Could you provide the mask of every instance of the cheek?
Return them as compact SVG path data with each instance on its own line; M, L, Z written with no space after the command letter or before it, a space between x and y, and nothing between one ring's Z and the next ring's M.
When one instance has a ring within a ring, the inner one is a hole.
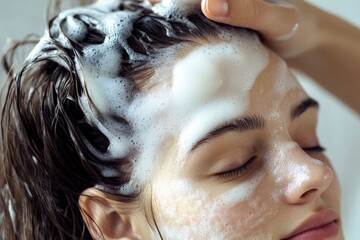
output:
M324 156L321 160L332 169L333 173L334 173L332 182L331 183L329 186L328 190L324 193L329 198L331 202L337 205L338 209L340 209L340 208L341 188L340 183L336 170L331 163L331 162L327 156Z
M323 197L324 201L328 204L334 207L339 210L340 208L340 200L341 192L340 183L337 175L334 169L333 168L334 174L333 179L327 190L324 192Z
M270 223L273 218L278 212L278 207L272 199L267 196L266 199L263 199L264 196L257 196L243 202L240 202L230 207L219 208L219 214L215 220L219 223L223 223L224 227L226 227L229 233L232 233L228 236L236 236L235 234L240 232L242 236L248 238L256 236L256 239L273 239L268 235L272 235L273 228L269 227ZM267 231L268 228L271 231ZM267 238L264 237L266 234Z
M159 226L161 234L167 239L196 239L197 236L206 236L206 232L211 229L209 223L210 219L208 216L208 207L210 204L209 196L203 191L196 191L190 181L184 180L172 180L164 184L164 181L154 184L153 192L154 206L156 215L155 217Z
M244 198L244 189L242 189L241 184L220 195L213 196L204 190L200 190L192 185L190 181L182 180L174 181L166 188L159 183L157 189L153 191L156 216L160 229L161 234L167 238L172 239L237 239L241 237L261 239L271 239L273 228L269 226L273 218L278 212L278 204L273 199L270 193L264 191L260 192L256 189L265 189L266 181L262 178L251 192Z
M217 213L213 223L221 225L226 232L223 239L238 239L239 235L244 239L274 239L274 218L279 214L280 206L279 200L274 195L272 181L263 177L254 190L246 199L240 199L229 202L219 201L215 210ZM225 193L221 198L226 198L229 193ZM236 186L235 189L240 187Z

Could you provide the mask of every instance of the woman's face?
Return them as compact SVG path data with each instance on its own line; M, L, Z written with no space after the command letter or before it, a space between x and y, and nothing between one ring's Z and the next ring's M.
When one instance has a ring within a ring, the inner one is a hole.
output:
M253 55L244 55L243 47L235 43L223 43L194 49L175 64L169 91L179 102L177 118L183 118L183 125L179 135L167 138L166 150L159 154L162 160L151 181L151 198L156 221L163 239L192 239L196 240L203 239L286 239L295 235L300 239L342 239L341 235L339 215L339 183L316 135L318 104L306 94L282 60L265 48Z

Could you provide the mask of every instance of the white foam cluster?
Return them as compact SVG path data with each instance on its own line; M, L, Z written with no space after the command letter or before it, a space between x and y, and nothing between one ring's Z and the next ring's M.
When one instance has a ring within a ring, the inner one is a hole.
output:
M234 187L220 196L219 200L223 205L228 206L232 206L236 204L237 203L247 200L249 200L249 198L253 193L256 188L263 179L265 177L261 174L258 174L253 177L247 181Z
M158 14L162 16L168 16L172 15L174 18L174 16L178 16L178 17L186 15L189 11L191 12L195 10L200 7L199 1L197 0L162 0L161 2L157 4L153 7L153 11Z
M247 105L249 91L253 85L258 75L266 66L268 62L268 57L264 49L259 46L252 46L252 42L257 40L242 36L238 36L238 40L234 37L228 40L232 43L222 43L210 45L205 45L195 50L175 65L173 75L173 86L172 91L175 98L173 103L178 105L177 112L187 113L191 112L193 116L181 134L180 141L182 148L182 153L189 151L193 145L213 129L218 126L228 121L237 117L244 112Z
M264 48L256 37L245 32L219 31L218 38L206 44L190 46L182 44L162 50L151 63L155 73L148 81L153 88L135 93L133 84L119 74L123 57L120 50L124 48L133 62L149 59L134 52L127 44L127 38L130 34L134 13L117 11L109 13L117 7L118 1L110 1L99 2L87 9L72 10L60 15L59 20L65 20L65 34L60 34L58 38L66 46L70 46L70 40L83 41L87 32L87 27L73 15L81 13L90 17L92 26L105 34L105 43L85 46L82 55L76 58L77 71L86 92L81 98L81 106L88 120L98 128L111 142L105 153L99 153L89 142L87 147L103 161L119 161L123 158L129 158L133 164L133 170L129 184L109 189L105 186L97 186L106 191L116 190L120 194L131 194L145 186L163 161L174 161L163 157L169 149L176 151L176 161L184 161L193 147L212 130L243 115L249 108L251 91L260 73L268 66L269 60L268 51ZM245 237L262 226L279 213L279 202L283 193L293 191L310 178L310 168L306 165L292 164L291 151L298 147L294 142L275 147L268 157L276 160L274 170L275 184L284 188L277 188L272 192L256 192L268 178L263 174L258 174L216 196L212 195L204 189L194 186L192 182L186 179L163 182L155 187L157 204L168 207L158 213L162 223L171 223L161 226L162 234L169 239L209 240L232 239L235 235ZM292 81L285 63L276 65L273 89L277 97L299 87L296 81ZM168 0L152 8L159 14L169 16L177 11L194 11L189 8L195 1ZM281 99L274 98L270 110L271 122L280 123L273 129L272 138L279 137L284 130L284 123L279 112ZM119 173L115 170L103 167L102 174L106 177L117 177ZM256 239L275 239L272 234L265 230L255 235ZM290 185L283 186L279 184L284 177L293 178ZM323 166L322 162L310 158L312 163ZM181 22L181 14L177 12L176 19ZM268 89L259 89L261 94ZM263 194L261 199L255 194ZM330 178L331 174L323 177Z
M168 182L162 182L153 188L157 198L155 200L156 204L161 206L161 211L156 214L162 219L160 228L163 235L170 239L177 240L187 239L188 240L209 240L237 239L241 236L242 239L274 239L272 233L266 233L259 231L261 224L268 221L278 212L272 209L268 204L263 203L259 197L256 197L255 192L264 176L261 174L257 174L250 179L249 183L242 183L234 186L233 188L218 195L211 195L204 189L197 187L192 181L185 179L179 179ZM257 229L256 233L253 229ZM171 204L168 204L170 200Z
M128 46L127 39L131 33L132 20L137 16L135 12L115 11L120 1L100 1L90 7L70 10L60 14L53 24L53 29L59 31L57 40L70 49L73 41L86 41L89 26L106 36L102 44L89 44L84 46L81 54L76 55L76 68L85 92L81 98L81 106L88 120L100 130L110 140L110 145L105 153L99 153L89 142L88 147L98 158L107 161L119 161L123 158L131 158L133 165L133 171L130 183L117 189L122 194L132 193L147 183L161 160L171 140L180 147L179 156L184 157L198 141L214 128L240 116L246 109L248 102L248 93L259 74L268 65L268 53L255 36L241 31L233 35L219 31L219 38L212 43L192 48L189 54L179 58L185 49L183 45L179 45L165 49L152 62L155 72L152 78L147 80L151 83L158 83L151 90L140 93L134 93L134 85L127 79L119 75L123 58L122 53L124 49L129 55L130 60L135 62L149 59L135 52ZM185 9L194 1L165 1L160 5L170 13L180 8ZM112 169L102 168L103 176L115 177L117 172Z
M139 186L139 182L148 178L159 161L159 153L168 139L175 139L179 148L179 158L184 158L199 140L203 138L212 130L229 121L239 117L246 109L248 101L248 94L258 75L266 66L268 62L267 52L260 44L252 45L257 40L244 34L232 39L227 43L217 43L204 45L195 49L185 57L174 63L172 72L166 75L161 67L156 71L164 72L161 77L166 81L165 85L134 101L130 108L129 115L138 128L136 140L142 142L141 157L137 159L136 166L133 174L134 184Z

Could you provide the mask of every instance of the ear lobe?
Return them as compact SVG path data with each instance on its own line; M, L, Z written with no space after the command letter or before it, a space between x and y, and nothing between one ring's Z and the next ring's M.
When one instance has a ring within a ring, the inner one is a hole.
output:
M91 234L94 239L104 239L133 240L138 239L133 231L133 228L131 224L130 217L125 211L120 209L121 203L108 198L103 192L94 188L88 188L83 192L79 198L79 204L82 215L85 222Z

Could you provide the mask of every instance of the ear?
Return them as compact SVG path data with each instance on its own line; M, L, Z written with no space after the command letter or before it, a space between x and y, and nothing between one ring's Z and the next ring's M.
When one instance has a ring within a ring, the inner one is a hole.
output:
M89 188L82 192L79 198L79 204L82 216L91 234L94 239L131 240L139 239L133 229L134 229L131 222L131 217L125 209L128 209L128 203L122 203L111 199L104 193L97 189L93 188ZM125 204L127 208L123 208Z

